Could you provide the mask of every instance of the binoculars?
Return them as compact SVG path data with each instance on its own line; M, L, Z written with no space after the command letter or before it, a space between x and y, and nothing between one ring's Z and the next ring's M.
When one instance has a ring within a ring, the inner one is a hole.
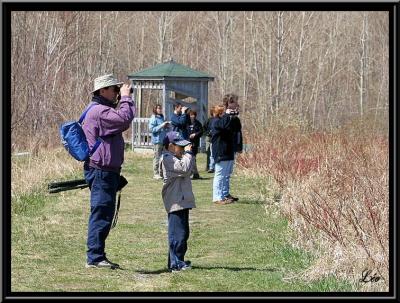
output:
M121 96L120 91L117 96L117 101L119 102L121 100ZM133 94L133 88L130 88L130 94Z

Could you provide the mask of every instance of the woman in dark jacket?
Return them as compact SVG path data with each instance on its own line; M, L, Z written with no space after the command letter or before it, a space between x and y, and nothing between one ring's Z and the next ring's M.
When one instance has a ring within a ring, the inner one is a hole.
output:
M233 168L233 166L236 142L234 136L235 133L239 131L240 125L240 121L234 111L235 110L227 109L223 106L216 106L215 113L216 120L215 120L211 131L212 135L212 152L215 163L215 172L213 184L213 202L217 204L228 204L238 200L232 196L229 194L230 185L230 178Z
M235 122L236 120L235 126L232 130L233 138L233 143L234 159L233 163L230 167L230 171L228 172L229 176L233 173L234 162L236 158L236 153L242 153L243 149L243 143L242 128L241 123L239 117L239 111L238 96L234 94L226 94L223 99L223 104L225 109L230 111L230 115L236 117ZM238 198L234 197L229 194L229 198L234 201L238 201Z
M230 109L232 110L231 114L237 116L238 120L238 124L237 129L233 132L234 140L234 150L235 154L237 152L241 153L243 149L243 145L242 128L240 120L238 116L239 115L239 111L238 96L234 94L226 94L223 99L223 104L226 109Z
M187 132L189 136L189 139L192 144L192 152L194 157L193 174L193 179L199 179L201 178L198 171L196 161L196 155L197 155L200 144L200 139L203 133L203 128L201 123L196 119L197 115L196 111L190 109L189 113L190 121L188 126L187 127Z

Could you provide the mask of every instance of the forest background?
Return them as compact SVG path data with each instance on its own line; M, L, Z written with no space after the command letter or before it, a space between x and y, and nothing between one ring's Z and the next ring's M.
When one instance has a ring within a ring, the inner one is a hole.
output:
M263 133L274 116L292 121L298 121L313 129L330 130L361 119L368 122L372 130L386 130L388 117L388 12L293 12L289 11L273 12L220 12L216 11L192 12L167 11L157 12L63 12L46 11L42 12L13 12L11 23L11 68L11 117L12 151L20 151L36 147L50 147L60 145L55 138L60 123L78 116L89 101L94 78L105 73L114 73L119 79L127 80L127 75L173 58L177 62L207 73L216 78L209 86L209 105L220 104L224 93L233 92L240 96L242 121L246 130L254 129L256 133ZM161 100L151 97L143 115L150 115L151 104Z

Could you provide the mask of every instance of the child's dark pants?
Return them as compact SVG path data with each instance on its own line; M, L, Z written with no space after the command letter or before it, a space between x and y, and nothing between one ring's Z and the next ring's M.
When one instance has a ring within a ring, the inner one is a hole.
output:
M184 257L187 250L187 241L189 237L189 209L184 209L182 210L176 211L168 214L168 232L169 248L168 267L169 269L176 268L181 268L184 264Z

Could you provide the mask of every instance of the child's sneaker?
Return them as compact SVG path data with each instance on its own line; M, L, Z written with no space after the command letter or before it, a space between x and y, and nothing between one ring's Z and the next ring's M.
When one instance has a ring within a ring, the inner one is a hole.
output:
M189 261L184 261L185 264L182 267L178 268L171 268L170 271L173 272L178 272L192 269L191 262Z

